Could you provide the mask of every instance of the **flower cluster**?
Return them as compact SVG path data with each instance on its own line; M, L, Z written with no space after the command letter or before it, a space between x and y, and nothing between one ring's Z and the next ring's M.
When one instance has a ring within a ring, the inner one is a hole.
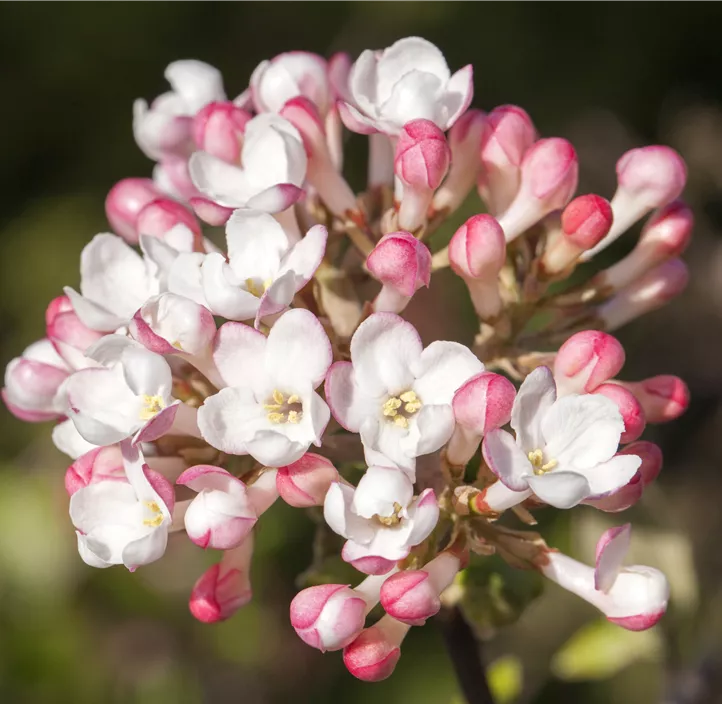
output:
M178 61L167 67L168 93L134 105L133 132L140 149L155 162L152 178L128 178L112 186L105 204L111 232L95 235L81 254L80 282L48 305L45 336L8 364L2 396L11 413L24 421L55 421L53 440L73 461L65 477L80 556L89 566L138 568L163 557L170 533L181 532L202 549L220 550L219 561L199 578L190 596L190 611L202 622L225 620L250 600L254 525L278 497L296 508L319 507L343 560L367 577L356 586L318 583L299 592L289 607L292 626L306 643L323 651L340 649L349 672L366 681L382 680L394 670L405 634L455 600L449 587L470 563L495 552L513 565L532 568L595 605L609 620L633 630L651 627L665 612L669 590L664 576L652 567L622 567L630 526L609 529L600 540L594 569L549 548L537 533L509 528L505 510L531 525L534 510L584 505L615 513L634 504L662 467L658 446L640 439L646 423L670 422L687 408L687 389L675 376L623 382L624 349L609 333L667 302L684 288L688 271L679 257L689 241L693 215L678 198L686 182L685 164L673 150L659 145L632 149L617 161L618 187L610 202L597 194L576 195L578 166L576 151L566 139L540 137L524 109L503 105L487 113L469 107L473 92L471 65L452 74L441 51L421 38L407 38L382 51L365 51L356 59L291 51L259 64L246 91L229 101L218 70L199 61ZM472 345L436 340L425 345L413 324L400 315L437 272L449 267L464 281L479 324ZM355 194L343 176L344 129L368 137L368 187ZM649 213L636 246L626 256L600 270L594 258ZM483 202L449 239L437 238L474 190ZM374 622L369 614L379 603L386 614ZM586 276L569 277L584 262Z

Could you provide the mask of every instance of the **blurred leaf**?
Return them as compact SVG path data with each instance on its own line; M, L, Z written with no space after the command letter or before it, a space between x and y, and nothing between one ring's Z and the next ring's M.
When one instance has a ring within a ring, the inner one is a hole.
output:
M507 655L496 660L490 664L487 670L487 678L496 704L507 704L513 701L520 695L523 688L523 667L521 661L515 656Z
M597 620L582 627L568 640L552 659L552 670L557 677L564 680L590 680L607 679L636 661L645 660L656 660L660 657L662 646L660 635L655 629L639 632L628 631L605 620Z

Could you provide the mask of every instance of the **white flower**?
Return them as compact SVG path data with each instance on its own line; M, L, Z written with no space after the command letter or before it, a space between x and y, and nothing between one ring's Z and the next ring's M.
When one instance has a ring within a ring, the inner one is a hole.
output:
M482 364L467 347L454 342L436 341L424 349L418 334L412 325L395 314L377 313L372 315L358 327L351 341L351 362L338 362L330 368L326 384L326 397L336 420L347 430L361 434L369 464L376 463L388 464L388 460L413 473L416 457L436 451L448 441L454 429L454 416L451 404L455 391L467 380L484 369ZM384 463L380 456L388 458Z
M362 571L373 574L382 574L390 570L395 562L407 557L412 547L426 539L438 522L439 510L433 490L426 490L414 500L413 484L402 469L377 466L370 466L356 488L340 482L333 483L327 493L324 505L324 517L329 526L338 534L347 539L341 556Z
M250 455L263 464L273 467L285 466L299 459L313 443L320 447L321 438L330 417L328 406L314 390L320 385L332 361L331 345L323 327L313 314L303 309L295 309L282 314L267 336L242 323L226 323L219 329L214 349L214 360L222 378L229 386L206 400L198 413L198 422L203 438L216 448L231 454Z
M65 384L69 416L84 440L97 445L108 445L132 436L135 443L154 440L168 431L175 417L179 402L171 398L172 376L170 367L163 357L147 350L140 344L121 335L107 335L87 351L87 356L99 362L102 366L81 370L72 375Z
M144 99L136 100L133 107L133 128L135 139L139 146L149 158L156 160L171 154L185 154L193 149L191 118L202 108L210 102L226 100L220 72L212 66L196 60L182 60L171 63L166 69L165 77L173 89L155 99L150 107Z
M516 438L502 429L493 430L484 437L483 458L505 486L520 494L519 502L533 493L543 501L558 508L570 508L586 498L603 496L627 484L642 463L636 455L615 455L625 426L616 403L601 395L569 395L558 399L551 371L545 367L538 367L525 380L515 398L510 425L516 431Z
M205 300L213 313L231 320L246 320L255 318L257 322L265 316L277 313L288 307L294 296L311 278L321 262L326 246L327 232L325 227L318 225L311 228L304 238L292 246L282 226L271 215L261 212L238 210L231 217L226 226L228 260L220 253L209 253L202 262L201 277Z
M265 113L255 117L246 124L240 167L229 164L205 152L200 151L193 154L189 162L190 175L197 189L215 203L228 208L249 208L274 213L284 211L299 198L302 192L300 188L306 176L307 157L300 135L294 126L282 117L271 113Z
M418 36L400 40L382 52L367 50L362 53L352 68L350 76L350 90L354 104L340 103L342 117L348 129L363 133L381 132L396 136L407 122L420 118L431 120L442 130L448 130L465 111L473 98L473 73L470 64L451 76L445 57L436 46Z
M122 564L131 570L159 559L165 551L174 503L173 487L160 475L153 472L145 465L139 451L124 443L123 456L127 481L114 479L96 482L77 490L70 499L70 516L77 533L79 554L88 565L101 568Z

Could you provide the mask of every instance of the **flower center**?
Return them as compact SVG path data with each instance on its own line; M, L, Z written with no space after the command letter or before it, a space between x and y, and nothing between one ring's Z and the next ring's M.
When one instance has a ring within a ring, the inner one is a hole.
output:
M142 397L143 404L139 414L140 419L146 421L151 419L166 407L161 396L144 394Z
M420 410L423 404L414 391L408 390L397 396L393 396L387 399L382 406L382 414L397 426L406 429L409 425L409 419Z
M390 516L381 516L377 514L373 518L383 526L390 527L398 524L401 522L401 518L400 514L402 510L402 506L399 503L395 502L393 503L394 513Z
M534 474L538 476L544 475L553 469L558 465L558 461L554 459L544 463L543 453L541 449L536 449L528 453L528 458L533 467Z
M258 298L262 297L265 292L270 286L273 280L269 278L262 282L258 282L256 279L248 278L245 283L247 291L253 295Z
M142 504L150 510L152 517L143 520L143 525L150 527L158 527L163 523L164 517L158 503L154 501L146 501Z
M286 396L278 390L274 390L271 399L264 405L264 409L268 412L267 417L269 421L275 424L282 424L286 423L297 424L303 419L303 409L301 400L299 396L295 394Z

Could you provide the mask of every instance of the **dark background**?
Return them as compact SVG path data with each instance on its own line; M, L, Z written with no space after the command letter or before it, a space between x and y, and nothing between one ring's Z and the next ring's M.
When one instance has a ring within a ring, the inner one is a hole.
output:
M671 425L649 429L645 437L661 443L667 460L661 480L629 514L635 523L635 561L663 567L672 581L673 599L669 614L654 631L637 635L606 627L585 604L551 586L514 627L502 631L484 650L500 703L522 688L521 702L722 702L719 674L722 633L721 532L722 251L719 231L722 217L722 6L717 3L234 3L3 3L0 7L0 358L5 363L43 333L43 310L64 284L77 284L80 248L96 233L107 229L102 206L106 192L120 177L149 175L151 164L133 144L130 107L135 97L152 98L166 89L162 71L171 60L197 57L222 69L229 97L242 92L255 65L283 51L302 48L323 54L385 47L400 37L417 34L439 45L453 70L474 64L477 108L516 102L529 112L543 135L568 137L580 152L582 191L612 196L615 161L624 150L647 143L669 143L683 154L691 171L686 196L698 215L695 239L687 257L693 274L687 291L668 307L619 332L628 352L626 379L676 372L688 381L694 398L687 416ZM185 606L189 588L211 559L182 539L173 542L164 560L131 575L121 569L93 571L78 559L61 478L67 460L50 445L49 427L22 424L2 409L0 420L0 701L20 704L171 703L362 702L371 700L439 704L461 702L439 635L433 625L410 631L395 676L381 685L360 684L346 673L337 654L322 655L302 645L288 625L287 606L294 593L293 579L309 562L312 525L302 513L277 505L262 522L254 567L255 600L228 623L210 627L194 623ZM595 536L608 524L626 521L581 509L548 525L546 538L589 561ZM351 160L351 180L360 184L364 167L359 157Z

